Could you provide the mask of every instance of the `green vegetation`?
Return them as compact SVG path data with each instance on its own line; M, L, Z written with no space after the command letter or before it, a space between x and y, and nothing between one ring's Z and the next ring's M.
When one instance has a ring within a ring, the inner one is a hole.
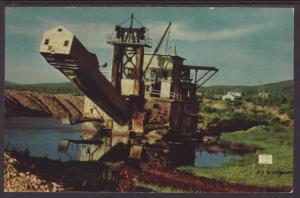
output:
M268 122L271 118L265 115L261 112L256 112L248 111L250 112L244 111L246 112L240 111L235 111L237 110L229 106L219 111L216 111L212 113L201 112L200 114L203 116L215 119L222 119L227 120L242 119L259 123L263 123Z
M230 91L237 91L243 93L242 101L250 102L256 105L273 107L276 106L281 106L281 112L287 114L291 118L293 118L294 110L294 91L293 80L285 81L263 85L266 93L272 94L267 98L258 97L258 86L218 86L202 87L198 90L204 94L205 98L210 99L217 100L216 99L221 99L222 95Z
M67 94L80 95L81 93L71 82L61 83L52 83L32 84L20 84L12 82L6 81L5 84L5 89L9 89L21 91L29 91L42 93L53 94Z
M244 131L238 131L227 133L221 133L220 140L236 143L242 143L257 146L263 148L263 150L259 150L255 153L242 156L218 167L210 168L203 168L188 166L177 168L196 175L234 183L248 185L282 187L287 186L291 187L293 184L293 115L294 111L293 86L293 81L286 81L284 82L265 85L265 90L267 90L273 95L269 98L261 98L257 97L257 87L248 87L244 86L238 87L241 92L245 93L242 100L230 101L216 100L215 98L207 96L201 107L199 114L203 119L203 122L198 124L198 128L205 130L210 130L209 126L217 125L221 131L225 132L225 125L220 125L225 122L231 122L232 127L239 124L241 120L252 121L257 124L262 123L263 127L257 126ZM258 154L273 154L273 164L267 166L267 175L265 179L264 175L264 165L257 165ZM236 90L236 87L218 86L214 87L206 88L206 93L220 94L220 92ZM253 169L256 171L253 177ZM233 121L238 120L238 122Z
M253 123L262 124L269 124L280 121L282 124L287 125L291 124L294 117L294 98L284 99L283 97L280 103L268 103L265 101L274 100L274 98L264 99L257 98L254 98L261 102L250 102L244 99L232 101L211 99L204 99L204 102L199 105L200 110L198 114L203 118L203 122L199 123L198 126L199 129L205 129L206 125L210 123L219 123L222 121L230 121L234 122L234 120L247 120Z
M257 95L258 91L258 86L210 86L208 87L201 87L199 90L200 92L205 93L209 96L212 96L216 94L218 95L222 95L230 91L238 91L243 93L245 98ZM292 80L289 80L285 81L262 85L264 86L264 90L269 93L276 97L284 96L290 99L293 95L293 85L294 81Z
M256 127L250 129L246 131L240 131L233 133L223 133L220 138L222 140L247 144L254 145L264 148L264 150L260 150L253 154L249 154L233 160L226 164L219 167L209 168L201 168L188 166L186 167L179 167L179 169L189 172L195 175L208 177L223 181L248 185L267 186L272 186L276 187L289 186L293 186L293 129L288 127L283 126L279 123L274 123L273 125L266 128ZM267 175L265 179L264 175L264 165L257 165L258 154L273 154L273 165L267 165ZM255 169L255 174L253 177L253 164L256 164Z

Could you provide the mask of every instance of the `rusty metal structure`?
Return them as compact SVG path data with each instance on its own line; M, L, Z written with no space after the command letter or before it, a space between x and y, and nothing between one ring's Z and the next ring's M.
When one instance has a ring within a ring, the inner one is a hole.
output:
M83 123L87 126L94 129L93 135L80 141L63 140L58 151L65 151L70 143L99 145L104 143L97 141L97 135L112 136L119 134L125 134L128 138L126 144L128 148L128 158L135 160L157 160L161 163L166 163L164 155L172 152L171 146L190 139L201 141L205 134L196 128L199 121L198 114L199 107L202 101L202 96L197 93L198 88L211 78L219 69L209 66L185 65L183 57L178 56L175 51L174 55L166 54L158 54L159 50L170 28L171 22L167 27L153 53L145 53L145 49L152 47L147 28L131 15L127 20L115 26L114 33L107 35L107 44L114 46L110 81L99 69L99 63L96 55L88 51L73 33L62 26L56 27L44 33L40 48L40 53L46 61L57 69L79 88L85 96L85 105L84 114L81 118L75 119L69 118L71 124ZM94 159L98 159L111 149L109 149ZM112 148L114 143L108 142ZM156 134L155 139L152 134Z

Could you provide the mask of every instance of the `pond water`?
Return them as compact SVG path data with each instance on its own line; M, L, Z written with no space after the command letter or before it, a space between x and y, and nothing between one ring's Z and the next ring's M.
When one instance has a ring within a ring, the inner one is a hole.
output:
M216 167L224 164L230 161L230 160L238 158L240 156L227 153L220 152L216 153L212 152L209 152L205 150L197 150L196 148L195 157L195 164L193 164L197 167Z
M59 141L64 138L67 139L80 139L83 131L79 125L63 125L60 120L50 118L13 117L9 118L6 118L5 122L4 145L10 149L14 148L18 150L23 150L28 149L31 156L45 157L45 156L51 159L59 159L64 161L72 159L73 160L87 160L85 156L82 155L82 151L84 147L79 148L78 145L70 144L67 154L57 152ZM203 146L192 145L183 145L181 149L175 151L176 161L184 161L185 165L193 165L199 167L212 167L219 166L237 157L237 155L228 154L220 152L218 153L207 152ZM100 153L110 149L111 147L108 148L110 142L123 142L117 138L112 138L114 139L98 148L101 150Z
M51 118L13 117L5 119L4 145L9 149L23 150L28 149L31 156L43 157L47 157L51 159L60 159L64 161L71 159L68 155L61 153L57 152L58 146L59 141L63 138L74 139L79 139L81 131L81 127L77 125L63 125L60 120ZM77 153L77 148L71 145L68 151L69 155L76 159L78 158Z

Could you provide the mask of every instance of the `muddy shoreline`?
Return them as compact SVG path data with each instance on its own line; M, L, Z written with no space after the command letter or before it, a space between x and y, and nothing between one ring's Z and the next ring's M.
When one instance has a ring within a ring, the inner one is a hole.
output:
M220 152L232 154L244 155L254 153L259 150L264 150L264 148L258 146L245 144L241 143L235 143L227 141L222 140L217 142L211 143L206 143L208 144L203 143L203 148L205 148L205 150L209 152L216 153Z

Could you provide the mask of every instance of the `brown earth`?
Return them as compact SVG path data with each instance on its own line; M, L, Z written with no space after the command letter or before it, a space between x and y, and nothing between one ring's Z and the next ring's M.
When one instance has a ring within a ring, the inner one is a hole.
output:
M47 94L25 91L5 90L5 116L25 116L32 117L36 116L41 117L51 117L58 118L67 117L69 113L72 116L77 116L83 113L83 96L74 96L67 94Z
M120 173L124 176L119 184L119 189L121 192L128 191L133 191L137 190L135 185L141 182L147 184L152 184L157 186L166 187L170 187L173 189L182 191L187 192L290 192L292 188L288 187L262 187L245 185L241 185L237 183L230 183L226 182L199 176L195 176L188 173L171 168L167 167L157 167L146 164L139 169L133 168L129 166L124 165L119 168Z

